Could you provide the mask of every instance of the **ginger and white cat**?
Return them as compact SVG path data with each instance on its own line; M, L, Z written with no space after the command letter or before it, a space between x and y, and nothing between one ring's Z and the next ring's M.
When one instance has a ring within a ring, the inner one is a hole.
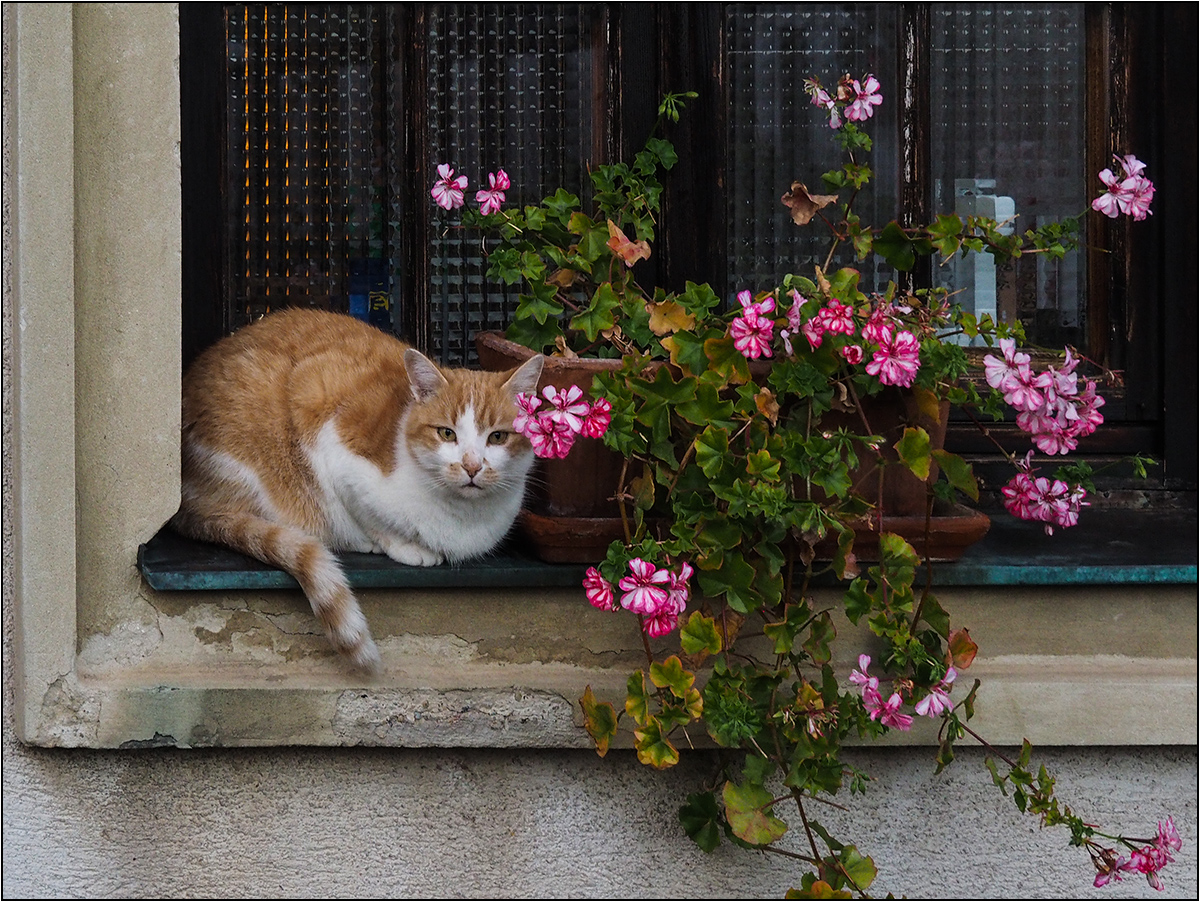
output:
M441 368L395 338L348 316L306 309L288 309L270 315L213 345L196 360L184 378L182 405L182 504L171 525L192 538L223 544L288 571L298 580L333 645L361 669L379 667L379 655L362 612L333 553L344 551L381 552L401 563L424 566L476 557L491 551L509 530L519 510L534 455L528 440L513 429L518 392L535 392L541 369L540 355L508 374Z

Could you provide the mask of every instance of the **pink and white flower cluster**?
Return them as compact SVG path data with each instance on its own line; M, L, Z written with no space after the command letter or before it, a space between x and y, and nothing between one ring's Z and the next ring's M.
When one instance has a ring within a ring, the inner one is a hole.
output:
M861 687L863 703L871 720L878 720L884 725L904 731L911 730L913 717L899 712L903 702L901 693L893 691L885 702L882 696L879 679L866 673L872 661L870 655L862 654L859 658L859 669L852 671L849 678L851 682ZM953 709L955 703L949 698L957 673L954 667L948 667L945 676L913 707L917 715L936 718Z
M640 558L629 561L630 574L618 581L617 589L621 590L620 607L641 615L644 631L652 638L663 636L675 629L690 597L690 580L694 569L684 561L677 570L661 568ZM615 589L595 567L590 567L586 573L583 585L588 600L594 607L604 610L617 610Z
M1062 480L1037 476L1031 465L1032 450L1018 466L1018 472L1001 490L1004 497L1004 506L1013 515L1024 520L1044 523L1046 534L1052 534L1055 526L1066 528L1077 524L1081 508L1086 505L1086 492L1081 486L1068 484Z
M1182 840L1170 816L1165 822L1159 821L1157 828L1157 835L1152 842L1132 851L1128 857L1118 856L1114 849L1106 849L1097 863L1098 873L1094 881L1094 887L1102 887L1111 881L1120 882L1122 872L1144 874L1153 889L1161 891L1165 888L1159 873L1166 865L1174 862L1173 852L1181 851Z
M837 352L850 365L858 365L871 353L871 358L865 370L885 385L912 386L920 365L920 341L916 335L899 327L895 314L909 312L907 308L883 304L873 310L862 327L859 341L844 343ZM813 350L819 349L827 335L840 335L853 338L858 330L853 308L834 297L805 321L802 310L811 302L794 290L791 294L793 303L787 314L787 327L779 333L788 354L794 354L792 340L797 332L804 336Z
M1082 389L1076 370L1079 361L1067 350L1064 364L1060 368L1050 367L1040 374L1033 371L1029 355L1017 351L1014 340L1004 339L999 342L1002 358L988 354L984 359L985 377L991 387L1003 393L1005 402L1017 410L1017 426L1030 434L1037 448L1045 454L1065 454L1077 447L1079 439L1094 432L1104 419L1099 410L1105 403L1092 380L1084 379ZM1078 485L1070 485L1062 480L1036 476L1030 452L1018 466L1018 471L1002 490L1005 508L1019 518L1044 523L1047 533L1052 533L1055 526L1070 527L1077 523L1081 507L1085 505L1086 491Z
M771 344L775 322L767 316L775 309L776 304L773 296L768 296L761 301L755 303L749 290L738 293L738 300L742 307L742 313L731 322L728 332L733 339L736 349L748 359L772 356Z
M454 171L448 164L440 164L437 168L439 178L432 188L430 193L438 205L447 211L463 207L468 181L465 175L455 176ZM511 187L509 178L502 168L496 172L488 175L489 187L476 192L476 200L480 205L480 212L485 215L499 211L506 198L505 192Z
M599 438L604 435L611 420L611 405L604 397L589 403L578 386L573 385L561 390L549 385L543 388L541 398L535 394L519 393L517 397L518 414L514 421L514 429L531 441L536 456L543 458L566 458L578 437ZM548 405L545 409L540 409L544 398Z
M1139 222L1151 214L1150 207L1155 191L1154 183L1144 176L1145 164L1130 154L1123 157L1114 156L1114 160L1122 170L1122 175L1118 176L1110 169L1106 168L1098 174L1107 191L1091 203L1093 209L1111 218L1116 218L1121 214L1130 215Z
M838 129L844 124L843 120L862 122L872 117L875 107L883 103L883 99L879 91L881 86L874 75L870 74L861 80L851 80L847 74L840 79L835 94L831 96L815 78L806 79L805 86L813 105L824 107L830 117L829 123L830 129Z
M1017 424L1022 430L1031 434L1038 449L1049 455L1065 454L1077 447L1079 438L1089 435L1105 420L1099 410L1106 402L1097 394L1095 381L1085 379L1082 389L1075 371L1079 361L1067 349L1064 363L1060 368L1048 367L1045 372L1035 373L1031 368L1029 355L1017 351L1014 339L1002 339L999 344L1004 357L998 358L990 354L984 357L985 377L990 386L1002 392L1007 403L1018 411Z

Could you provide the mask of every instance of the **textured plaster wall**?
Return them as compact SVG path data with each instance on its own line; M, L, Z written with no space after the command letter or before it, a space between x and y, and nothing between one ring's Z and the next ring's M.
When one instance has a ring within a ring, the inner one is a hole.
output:
M10 99L11 36L16 4L4 5L3 428L3 720L2 892L3 897L113 897L508 896L779 897L796 878L790 862L725 846L707 856L682 835L675 818L676 806L710 773L710 753L685 754L683 765L663 775L651 772L622 750L601 761L590 751L393 749L53 750L24 747L14 737L14 561L21 538L15 527L13 334L26 325L13 319L13 251L41 259L64 251L52 242L23 245L10 208L13 144L20 133ZM833 830L844 825L882 865L876 893L950 897L1196 898L1196 749L1192 747L1048 749L1043 756L1057 771L1062 798L1091 819L1131 833L1149 833L1156 818L1173 812L1186 839L1178 863L1165 874L1169 892L1156 895L1143 881L1092 891L1087 857L1016 813L991 785L978 754L964 750L950 772L933 778L930 749L896 748L858 752L856 761L878 781L850 814L820 807L818 817ZM102 81L108 68L140 47L89 41L89 26L130 17L132 6L97 5L73 11L87 76ZM113 566L99 567L83 555L91 538L112 531L140 532L128 519L158 515L88 502L81 534L81 582L108 593ZM122 216L131 230L153 222L153 211L110 211L108 195L82 193L75 214L81 227L92 217ZM145 292L122 282L119 272L79 274L80 290L98 295ZM120 457L103 430L86 427L77 438L85 448ZM82 398L104 354L85 340L77 352L88 368L79 385ZM92 424L136 417L120 399L95 396L90 403L115 405ZM158 25L169 30L173 8L139 5ZM108 121L86 112L79 126L102 137ZM104 499L107 487L99 481L78 486L82 499ZM75 494L69 471L41 497ZM153 229L145 237L148 258L162 255ZM123 326L87 318L93 310L79 314L94 331ZM105 177L137 179L135 156L130 167ZM81 245L85 257L105 257L103 246ZM163 455L152 443L138 453ZM169 66L152 77L173 79ZM102 620L105 609L84 616Z
M797 876L789 861L724 845L711 855L699 851L678 827L674 810L708 773L708 754L687 755L676 771L657 775L620 751L601 761L591 752L339 749L83 751L31 750L15 746L5 722L3 893L6 898L73 897L305 898L310 897L437 897L780 898ZM1196 750L1163 748L1043 750L1042 755L1057 770L1062 796L1090 818L1133 832L1146 831L1168 810L1174 812L1187 842L1175 865L1164 872L1169 891L1158 895L1141 879L1094 891L1086 854L1067 847L1061 831L1042 831L999 796L975 753L964 753L951 769L935 779L929 749L891 749L858 754L856 761L879 780L849 815L817 805L813 815L830 828L845 825L882 867L874 895L955 898L1196 898Z

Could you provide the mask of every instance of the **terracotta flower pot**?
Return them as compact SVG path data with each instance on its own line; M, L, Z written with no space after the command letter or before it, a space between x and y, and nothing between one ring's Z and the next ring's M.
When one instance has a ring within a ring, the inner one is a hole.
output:
M932 450L944 448L949 415L949 402L941 401L937 418L922 409L913 390L890 388L874 396L862 400L863 412L830 412L821 417L821 429L831 431L842 428L854 433L879 435L884 439L879 450L885 461L881 490L878 483L880 464L860 453L861 466L850 474L854 491L869 501L883 504L883 531L900 535L913 545L918 554L938 560L955 560L971 545L983 538L991 526L987 515L960 504L935 502L931 516L926 519L927 487L938 478L938 466L932 463L928 480L921 480L906 467L899 465L899 455L894 446L902 437L907 427L922 427L928 433ZM878 560L879 519L872 517L856 527L855 554L860 560ZM819 556L833 555L834 544L827 540L816 547Z
M624 536L619 509L614 497L623 466L623 457L605 447L602 440L579 437L567 458L539 460L519 522L522 531L539 558L551 562L595 562L602 558L611 542ZM575 385L589 395L595 374L620 369L620 359L571 359L546 356L538 389L549 385L562 389ZM533 356L535 351L505 339L500 333L483 332L476 335L476 346L481 366L486 370L501 371L513 368Z
M539 460L519 523L524 538L540 559L550 562L593 563L603 558L611 541L625 537L615 494L624 462L621 456L605 447L602 441L580 437L567 458ZM954 559L986 533L991 521L983 514L957 504L936 507L926 542L926 484L901 465L885 466L883 486L884 531L900 533L923 554L927 548L936 559ZM922 426L930 436L933 449L944 446L949 407L944 401L936 419L921 411L913 391L890 389L863 401L864 412L871 433L884 438L880 451L890 463L899 460L894 447L907 426ZM575 384L588 394L595 374L620 369L620 359L574 359L546 356L539 388L549 385L563 389ZM536 353L494 332L478 333L476 344L481 367L500 372L517 366ZM865 463L850 475L856 491L869 500L877 499L878 464L860 454ZM831 431L840 428L863 435L867 430L857 412L824 414L820 427ZM877 521L863 524L854 550L865 561L877 553ZM936 466L929 479L937 479Z

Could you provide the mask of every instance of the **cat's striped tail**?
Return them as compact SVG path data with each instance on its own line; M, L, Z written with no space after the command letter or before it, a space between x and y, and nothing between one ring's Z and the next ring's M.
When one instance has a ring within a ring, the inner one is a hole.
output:
M186 503L172 519L171 524L180 533L199 540L222 544L284 570L298 581L332 645L362 671L377 672L380 668L380 657L367 623L342 570L332 553L316 538L297 528L278 524L250 513L197 514L189 510Z

